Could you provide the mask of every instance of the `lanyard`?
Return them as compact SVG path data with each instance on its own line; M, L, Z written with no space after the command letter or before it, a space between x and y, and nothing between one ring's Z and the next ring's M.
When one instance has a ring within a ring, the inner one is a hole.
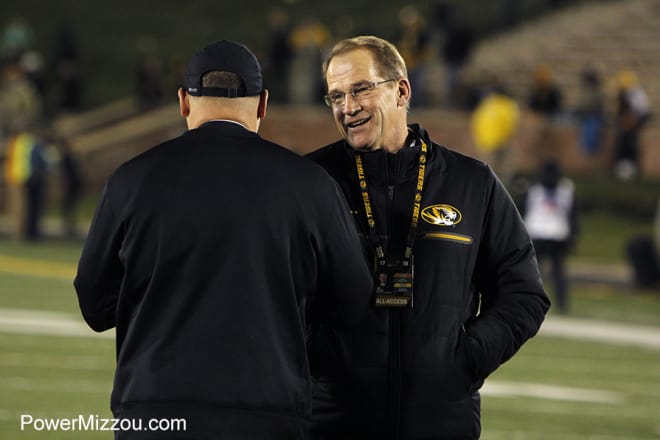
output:
M421 145L418 163L418 175L416 188L413 203L413 210L411 222L405 250L405 257L408 258L412 255L413 246L420 213L423 188L428 147L424 141L420 139ZM370 239L375 248L377 258L384 258L385 255L384 250L376 229L375 221L370 197L365 176L363 161L361 153L356 153L355 158L358 179L368 225Z

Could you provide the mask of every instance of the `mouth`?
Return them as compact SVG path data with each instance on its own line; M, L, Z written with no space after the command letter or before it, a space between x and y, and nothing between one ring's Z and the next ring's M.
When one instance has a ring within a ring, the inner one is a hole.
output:
M350 122L345 124L348 129L354 129L361 126L365 124L371 120L371 116L367 118L361 119Z

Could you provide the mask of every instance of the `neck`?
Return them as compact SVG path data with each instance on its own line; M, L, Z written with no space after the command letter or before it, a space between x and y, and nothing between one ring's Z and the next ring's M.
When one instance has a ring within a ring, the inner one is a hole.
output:
M237 123L245 128L250 131L257 132L258 128L258 121L251 124L246 118L242 118L236 115L219 115L215 116L203 116L195 118L189 117L187 121L189 129L195 129L208 122L217 121L227 121Z
M394 132L390 142L383 144L381 148L389 153L395 154L399 151L409 146L410 144L410 138L409 140L410 131L405 120L398 122L397 127Z
M220 118L216 119L211 119L207 121L200 125L203 125L207 123L216 122L227 122L241 126L247 130L249 130L249 129L246 124L236 120L225 118Z
M394 154L403 149L408 147L411 143L410 135L410 131L408 129L406 125L404 131L399 131L395 142L381 146L383 147L380 148L389 153Z
M190 100L190 110L187 116L187 124L189 129L197 128L207 122L215 120L229 120L240 124L250 131L257 132L259 127L258 99L251 98L220 98L199 97Z
M383 146L381 149L389 153L394 154L395 154L402 149L406 147L406 146L405 142L400 144L396 144L393 146Z

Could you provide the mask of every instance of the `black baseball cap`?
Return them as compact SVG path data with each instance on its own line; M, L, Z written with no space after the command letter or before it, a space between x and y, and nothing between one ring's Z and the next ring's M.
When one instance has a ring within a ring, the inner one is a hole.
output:
M259 95L263 89L263 83L261 67L255 55L243 44L228 40L222 40L207 46L195 54L188 66L184 87L186 92L193 96L240 97ZM236 73L241 79L243 85L239 88L210 88L202 86L202 75L212 71L222 71Z

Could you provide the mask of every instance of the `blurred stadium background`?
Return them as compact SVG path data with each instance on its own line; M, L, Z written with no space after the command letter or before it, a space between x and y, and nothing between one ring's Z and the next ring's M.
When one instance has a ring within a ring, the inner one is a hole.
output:
M71 282L86 229L100 189L108 174L121 162L186 129L178 114L175 91L188 55L212 40L227 38L244 42L260 56L273 99L260 133L303 154L337 138L331 117L315 87L319 56L338 38L369 32L398 42L403 20L418 12L423 19L427 46L424 77L417 84L426 102L414 101L409 120L422 123L436 140L452 148L488 161L491 157L476 147L471 133L472 93L495 75L520 105L521 120L510 146L509 162L519 178L508 183L515 198L530 179L541 155L555 156L576 185L582 231L570 260L571 306L566 316L552 311L540 334L486 383L483 402L483 439L660 439L660 293L658 285L638 287L625 249L633 238L652 235L660 191L660 81L660 0L561 1L543 0L376 2L363 0L327 2L301 0L224 2L150 2L118 0L109 4L68 0L7 0L0 9L0 25L6 30L20 16L29 36L28 61L42 90L43 108L40 128L68 141L85 180L85 192L76 209L79 237L64 238L59 210L61 170L54 165L49 174L46 213L41 221L44 239L28 242L9 238L4 177L0 186L0 439L110 439L109 432L49 432L19 429L22 413L45 418L76 418L79 414L108 417L114 358L112 334L95 335L82 324ZM652 116L641 132L639 174L633 178L618 178L610 168L615 142L617 74L631 68L649 97ZM580 74L587 66L596 70L603 79L606 122L599 150L590 156L581 150L577 112L580 96ZM527 106L535 70L545 65L562 92L562 107L550 125L550 145L539 146L539 118ZM448 10L468 28L473 43L461 76L460 93L450 96L446 87L449 65L443 54ZM77 102L67 107L61 103L62 84L57 81L63 57L79 82ZM281 49L272 46L275 41L289 41L289 74L280 73ZM307 56L295 57L295 48L310 50ZM308 84L308 94L288 85Z

